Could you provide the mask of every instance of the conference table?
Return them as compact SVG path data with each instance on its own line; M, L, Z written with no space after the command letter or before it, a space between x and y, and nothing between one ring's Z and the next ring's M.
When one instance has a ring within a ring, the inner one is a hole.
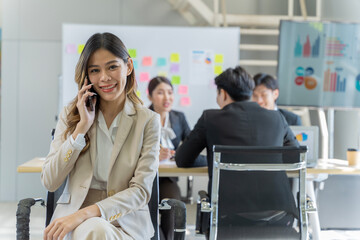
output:
M321 174L330 175L360 175L360 168L348 166L347 161L338 159L319 159L318 164L313 168L307 168L307 175L317 175ZM182 176L207 176L208 171L207 167L182 168L178 168L175 164L160 164L159 169L159 176L165 177ZM22 173L40 173L44 162L44 158L37 157L30 160L22 164L17 167L17 172Z
M208 176L208 169L207 167L185 168L177 168L174 161L174 164L160 164L159 169L159 176L161 177L194 176ZM42 168L45 158L41 158L37 157L18 166L17 168L17 172L22 173L40 173L42 169Z
M316 199L313 181L320 182L326 180L329 175L360 175L360 168L348 166L348 162L343 160L337 159L319 159L318 164L313 168L307 168L307 179L306 188L307 194L310 198L314 200L314 206L316 209ZM208 167L184 168L178 168L175 164L160 164L159 169L159 176L162 177L187 176L208 176ZM40 173L44 162L44 158L35 158L22 164L17 167L17 172L22 173ZM313 239L321 239L321 231L319 219L317 212L309 214L309 223L311 226L313 231L312 233Z

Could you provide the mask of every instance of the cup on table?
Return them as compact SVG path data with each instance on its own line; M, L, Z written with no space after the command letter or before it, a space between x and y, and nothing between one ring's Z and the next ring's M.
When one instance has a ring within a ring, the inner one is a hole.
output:
M347 149L347 155L348 165L351 166L360 167L360 153L359 149L358 149L351 148Z

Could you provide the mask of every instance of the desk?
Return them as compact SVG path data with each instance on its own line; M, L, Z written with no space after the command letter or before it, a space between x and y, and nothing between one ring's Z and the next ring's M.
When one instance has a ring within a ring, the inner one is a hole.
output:
M338 159L329 159L325 160L320 158L318 165L314 168L307 168L307 174L310 175L327 174L334 175L360 175L360 168L356 168L348 166L346 161ZM207 176L207 167L187 168L179 168L174 165L159 165L159 176L169 177L178 176ZM43 163L44 163L44 158L35 158L22 164L17 167L17 172L22 173L34 173L41 172Z
M159 170L159 176L161 177L188 176L208 176L208 168L206 167L188 168L178 168L175 164L173 165L161 165L160 163ZM44 158L35 158L31 160L22 164L17 167L17 172L22 173L39 173L42 171L42 167L44 162Z
M360 169L348 166L347 161L342 160L338 159L319 159L318 164L315 168L307 168L307 183L306 185L307 193L312 199L316 199L313 185L313 181L324 181L328 175L360 175ZM182 176L207 176L208 174L207 167L191 168L179 168L174 165L159 165L159 176L165 177ZM17 168L17 172L22 173L34 173L41 172L43 163L44 163L44 158L35 158L31 160L22 164ZM310 214L309 218L309 222L312 227L313 231L313 239L320 239L320 233L321 231L320 226L319 219L317 214Z

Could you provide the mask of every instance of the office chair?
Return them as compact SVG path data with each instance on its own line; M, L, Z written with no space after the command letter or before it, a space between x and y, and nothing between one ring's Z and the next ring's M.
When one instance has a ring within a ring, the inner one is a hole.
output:
M154 180L151 198L148 204L152 222L155 231L154 235L150 240L159 240L159 223L158 225L159 210L169 210L167 214L171 214L173 211L174 219L174 240L184 240L186 231L186 207L184 203L178 200L174 199L163 199L159 205L158 188L158 176L156 176ZM16 213L17 219L16 227L17 235L17 240L29 240L29 225L30 209L36 202L40 202L41 206L45 206L45 201L41 199L28 198L20 200L18 204L18 208ZM56 207L56 203L60 196L63 191L65 183L54 192L47 192L46 215L46 220L45 227L49 224L54 211Z
M196 229L197 234L206 234L210 240L221 239L307 239L308 235L307 224L307 210L315 210L306 207L305 183L306 177L306 157L307 147L267 147L233 146L213 145L214 158L211 191L210 195L203 191L199 192L200 198L198 202ZM298 206L296 207L295 199L291 191L287 173L296 174L299 178L299 193L297 197ZM293 229L293 219L298 219L298 226ZM266 219L264 214L269 213Z

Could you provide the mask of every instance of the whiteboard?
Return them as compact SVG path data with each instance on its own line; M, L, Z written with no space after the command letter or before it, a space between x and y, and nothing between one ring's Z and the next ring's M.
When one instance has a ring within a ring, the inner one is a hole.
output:
M83 46L91 35L95 33L110 32L118 36L124 43L133 58L136 78L138 85L138 94L146 106L150 105L147 95L147 88L149 80L158 75L165 75L174 85L174 100L173 109L184 112L190 125L194 126L204 109L217 108L216 99L216 87L214 83L214 78L225 69L236 66L239 60L240 28L184 27L155 27L133 26L63 24L62 47L62 70L63 76L60 88L60 108L67 104L77 95L77 86L74 80L75 68Z
M278 75L280 93L279 100L279 104L284 105L291 105L344 108L353 107L360 107L360 24L351 23L329 22L313 22L281 21L280 31Z

